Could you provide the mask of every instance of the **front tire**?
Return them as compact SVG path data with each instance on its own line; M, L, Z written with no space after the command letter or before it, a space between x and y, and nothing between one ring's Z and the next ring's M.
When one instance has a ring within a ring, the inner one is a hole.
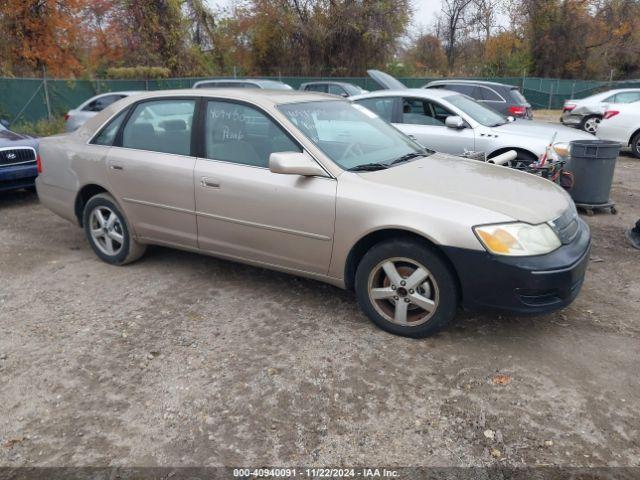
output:
M637 158L640 158L640 132L639 132L632 138L631 143L631 151L633 155Z
M110 195L104 193L96 195L90 199L85 206L83 214L83 223L86 236L92 248L98 257L105 262L114 265L123 265L133 262L142 256L146 250L146 246L135 241L131 235L129 226L119 207Z
M356 295L361 309L377 326L391 333L403 336L418 338L429 336L451 324L456 316L459 294L454 274L439 253L420 242L408 239L383 242L372 247L364 256L357 268L355 282Z
M602 119L599 115L592 115L584 118L580 124L580 129L595 136L598 127Z

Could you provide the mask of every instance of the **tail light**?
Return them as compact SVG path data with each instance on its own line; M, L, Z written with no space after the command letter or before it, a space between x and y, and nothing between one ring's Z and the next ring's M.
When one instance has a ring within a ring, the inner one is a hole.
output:
M613 110L609 110L605 112L603 118L606 119L604 120L609 119L619 114L621 112Z
M36 157L36 163L38 175L42 173L42 162L40 154L38 153Z
M510 106L508 110L509 112L512 116L521 117L525 115L526 113L526 107L522 106Z
M70 116L68 113L66 115L65 113L64 120L65 122L69 120Z
M563 112L569 112L575 109L576 107L576 105L574 104L565 104L563 110Z

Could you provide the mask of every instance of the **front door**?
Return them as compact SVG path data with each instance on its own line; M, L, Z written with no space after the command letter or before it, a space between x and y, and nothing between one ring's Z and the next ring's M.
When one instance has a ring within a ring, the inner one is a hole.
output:
M336 180L326 177L306 177L272 173L268 167L269 155L274 152L302 151L300 146L269 117L258 109L245 104L228 101L210 100L206 104L204 127L204 158L197 158L195 170L195 196L199 247L210 252L289 269L322 274L326 274L329 267L334 233Z
M160 242L191 247L197 247L193 174L196 157L191 155L192 129L196 99L163 99L137 103L110 151L107 160L110 188L124 208L137 236Z
M434 151L457 155L462 154L466 151L475 151L475 138L473 129L469 128L459 129L448 128L445 124L446 117L456 115L438 103L425 99L404 97L402 101L402 117L400 122L395 125L406 134L411 136L422 145Z

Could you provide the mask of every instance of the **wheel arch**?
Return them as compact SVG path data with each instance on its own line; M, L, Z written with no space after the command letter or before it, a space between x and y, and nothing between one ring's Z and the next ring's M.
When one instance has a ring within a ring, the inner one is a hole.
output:
M634 138L638 135L640 135L640 127L633 132L629 138L627 146L631 146Z
M110 193L106 188L98 184L92 183L83 186L77 193L74 205L74 212L80 227L83 227L83 214L84 208L87 202L94 196L101 193L105 193L110 194Z
M382 228L370 232L363 236L353 245L348 254L344 274L344 282L346 290L353 290L355 285L355 276L357 268L360 262L369 249L379 243L390 240L405 239L417 241L422 243L435 252L447 263L454 277L460 292L461 285L456 268L443 250L438 244L425 236L410 230L398 228Z

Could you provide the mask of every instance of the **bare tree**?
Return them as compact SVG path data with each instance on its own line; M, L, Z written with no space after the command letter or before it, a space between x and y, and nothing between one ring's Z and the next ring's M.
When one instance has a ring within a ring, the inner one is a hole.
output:
M457 51L456 48L460 34L468 25L467 18L470 12L470 7L474 0L444 0L442 5L441 16L443 33L448 66L450 70L454 68Z

